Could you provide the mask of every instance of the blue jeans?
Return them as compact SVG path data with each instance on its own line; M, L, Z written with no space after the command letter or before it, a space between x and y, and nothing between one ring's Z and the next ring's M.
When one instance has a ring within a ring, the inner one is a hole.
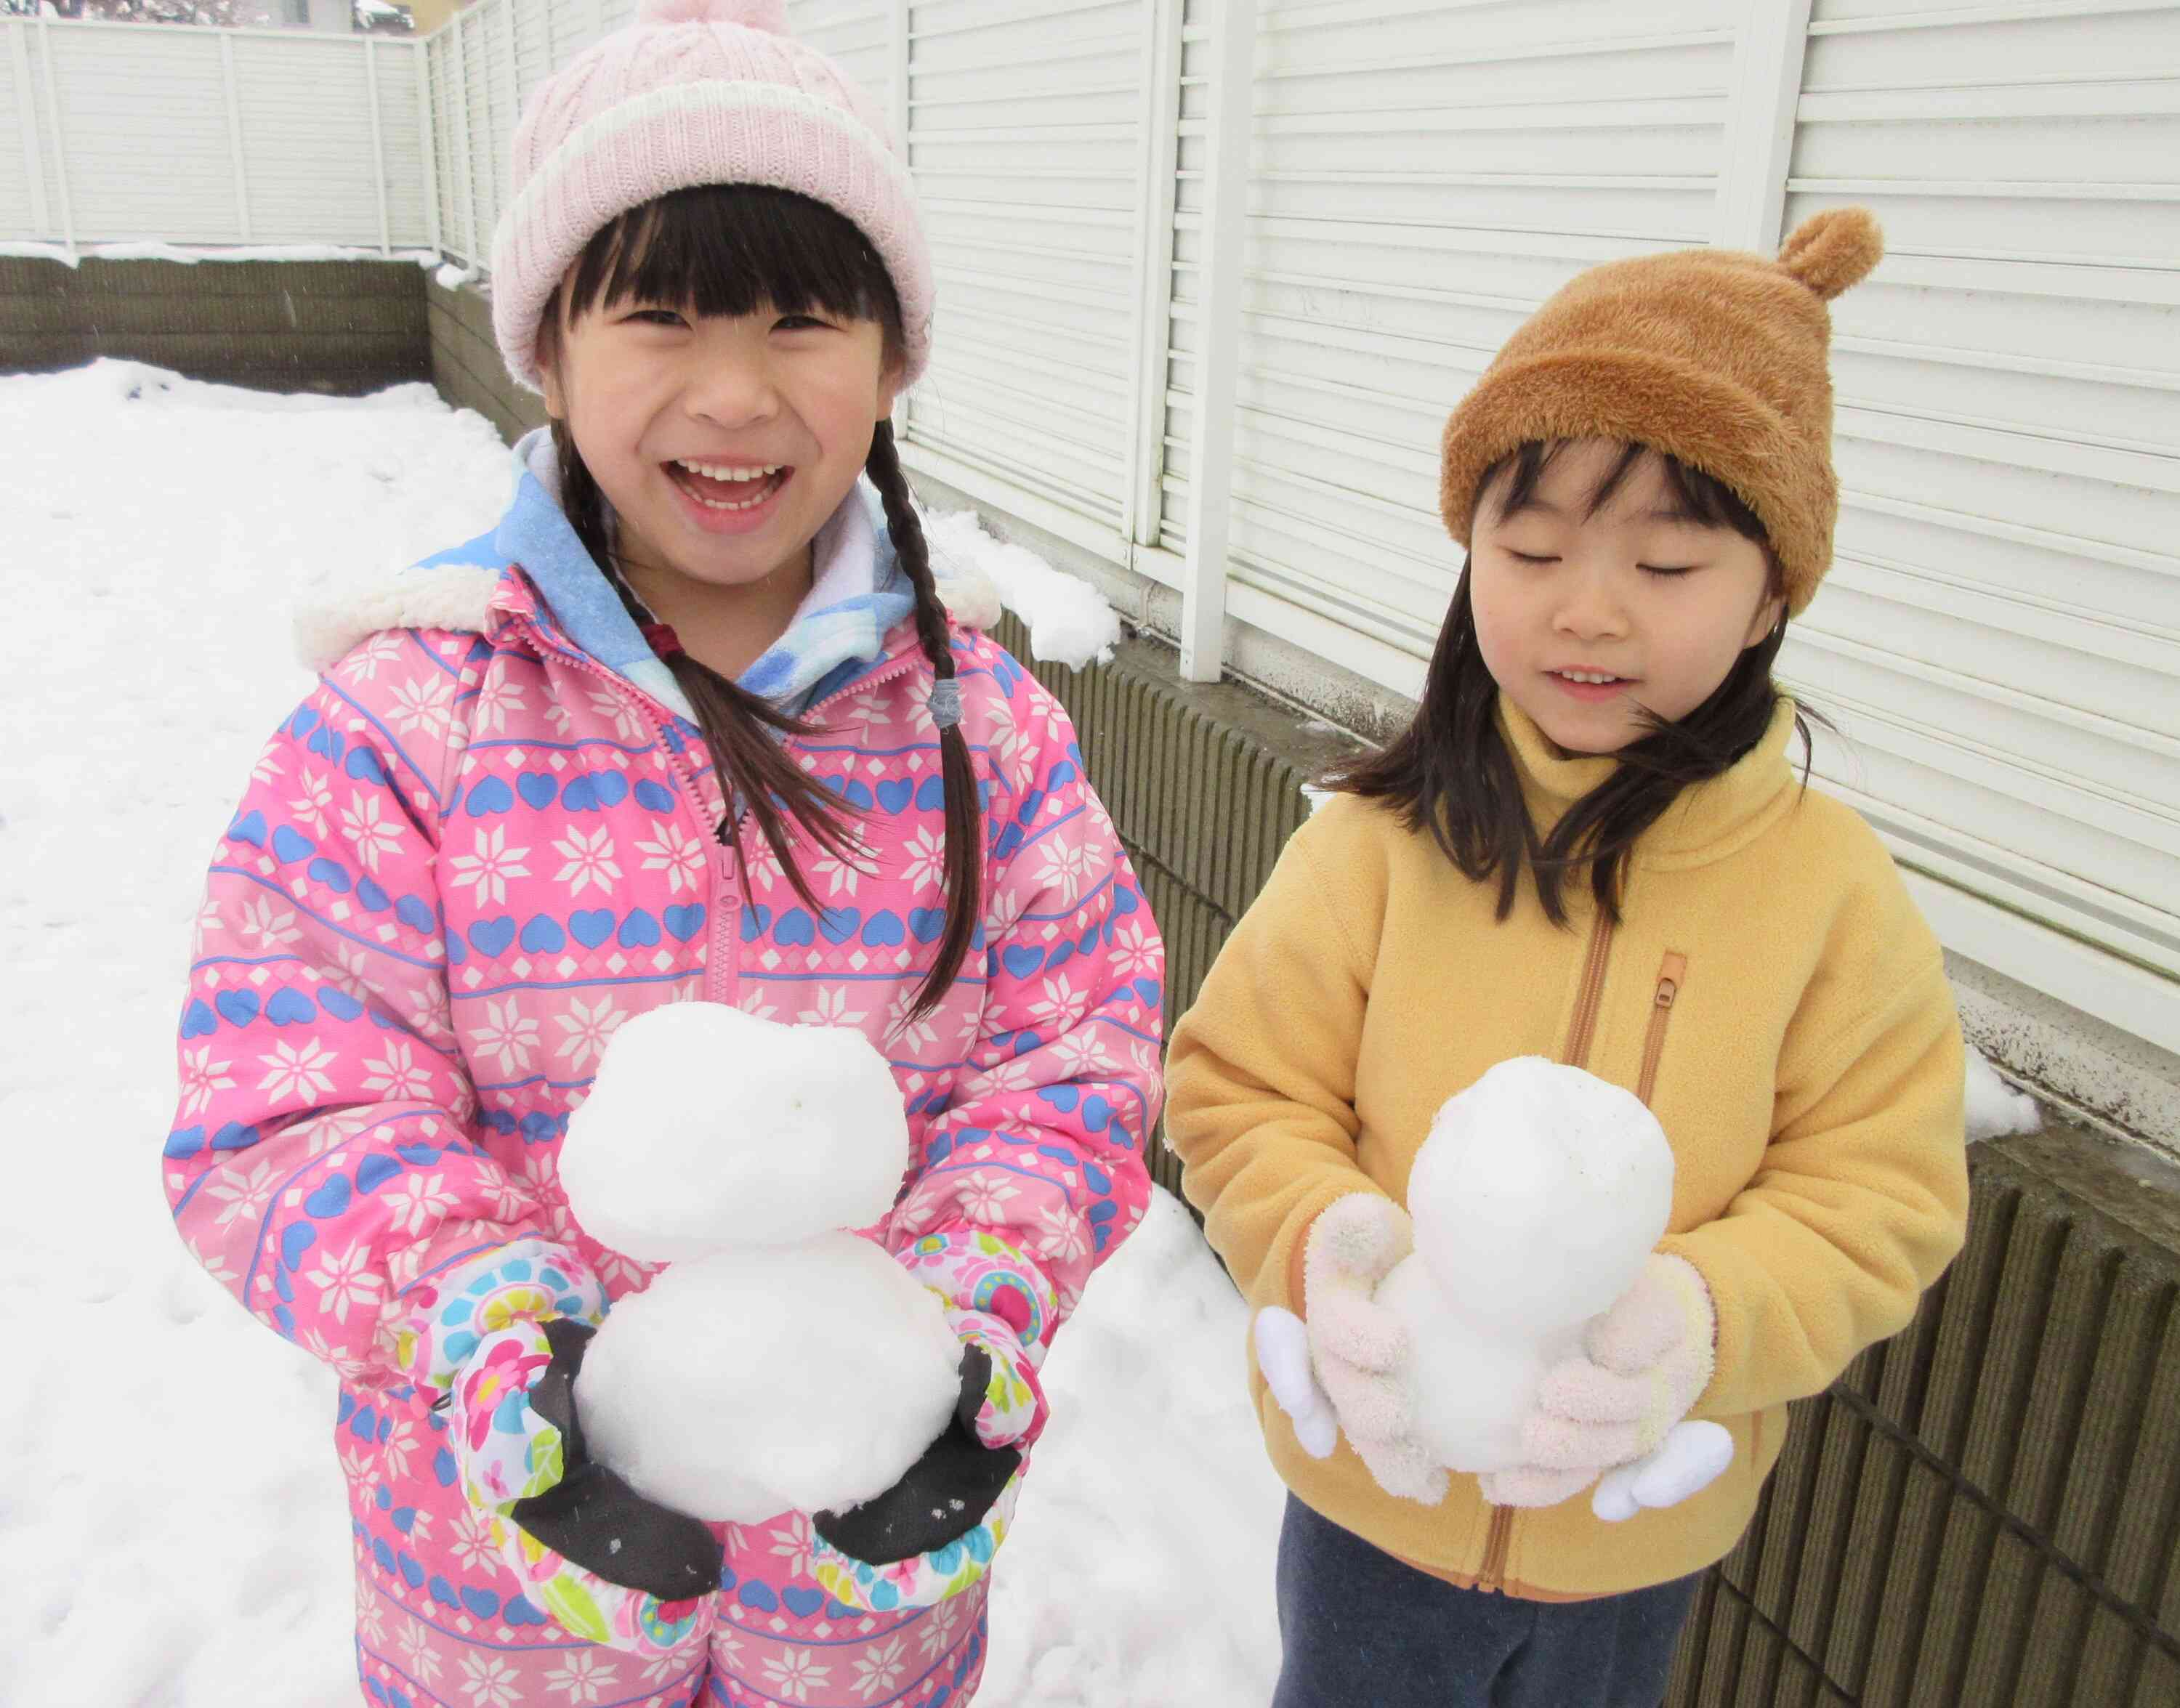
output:
M1675 1648L1698 1583L1694 1576L1627 1594L1572 1603L1544 1603L1458 1588L1405 1564L1289 1497L1280 1544L1276 1590L1285 1657L1272 1708L1658 1708L1667 1686Z

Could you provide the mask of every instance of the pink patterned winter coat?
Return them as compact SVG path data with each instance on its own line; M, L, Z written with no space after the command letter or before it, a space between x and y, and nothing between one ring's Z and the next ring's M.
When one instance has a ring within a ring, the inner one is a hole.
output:
M859 1027L892 1062L909 1118L916 1165L883 1238L895 1251L936 1238L971 1262L977 1233L995 1233L1038 1271L1013 1280L1046 1311L1027 1337L1045 1341L1144 1210L1148 1188L1138 1151L1157 1115L1163 952L1155 925L1059 705L994 642L957 626L953 641L984 810L983 922L961 978L924 1020L905 1018L942 926L944 824L937 738L925 706L933 677L909 622L891 629L879 657L834 673L807 714L824 733L790 747L856 808L871 858L858 867L802 848L822 913L804 907L752 830L746 876L713 833L724 806L694 728L576 642L525 565L520 503L495 534L425 568L380 613L389 627L348 650L272 738L213 860L180 1028L181 1096L162 1168L180 1232L197 1258L256 1315L337 1368L344 1381L341 1442L356 1497L360 1547L405 1563L401 1535L373 1529L366 1490L396 1436L423 1477L435 1445L392 1356L405 1293L490 1249L531 1233L569 1244L595 1265L613 1294L642 1287L649 1269L586 1239L568 1215L554 1163L566 1123L616 1025L654 1005L701 997L788 1020ZM429 1590L456 1617L467 1589L433 1578Z

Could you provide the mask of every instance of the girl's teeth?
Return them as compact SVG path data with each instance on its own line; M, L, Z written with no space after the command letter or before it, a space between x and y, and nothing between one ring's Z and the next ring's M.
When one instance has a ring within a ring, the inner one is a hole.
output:
M679 465L713 481L745 482L767 478L777 473L783 465L772 465L744 467L707 464L685 459L676 459Z
M1559 673L1565 678L1576 683L1594 685L1604 685L1622 679L1614 675L1583 672L1564 671Z
M673 464L685 477L676 481L688 496L706 508L720 512L747 511L769 500L784 483L785 465L741 466L707 464L677 458Z

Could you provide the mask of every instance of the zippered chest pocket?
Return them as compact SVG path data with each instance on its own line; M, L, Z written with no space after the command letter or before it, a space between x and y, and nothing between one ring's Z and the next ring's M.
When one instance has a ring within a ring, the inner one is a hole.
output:
M1687 957L1678 952L1668 951L1664 956L1655 983L1649 1019L1646 1033L1637 1095L1646 1107L1651 1105L1672 1015L1687 975Z

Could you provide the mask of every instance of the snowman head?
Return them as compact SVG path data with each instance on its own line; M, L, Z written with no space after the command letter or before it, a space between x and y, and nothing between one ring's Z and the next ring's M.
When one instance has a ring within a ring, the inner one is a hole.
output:
M1442 1107L1410 1175L1407 1196L1418 1254L1452 1310L1500 1336L1539 1335L1572 1327L1608 1308L1626 1291L1665 1229L1671 1212L1673 1168L1671 1149L1655 1119L1635 1096L1587 1073L1537 1057L1501 1063Z
M675 1261L731 1249L792 1244L834 1228L860 1228L880 1220L891 1207L908 1167L909 1139L902 1098L885 1060L862 1033L850 1029L777 1024L720 1004L682 1002L629 1019L610 1040L588 1097L571 1117L558 1166L570 1207L586 1234L617 1251L652 1262Z

